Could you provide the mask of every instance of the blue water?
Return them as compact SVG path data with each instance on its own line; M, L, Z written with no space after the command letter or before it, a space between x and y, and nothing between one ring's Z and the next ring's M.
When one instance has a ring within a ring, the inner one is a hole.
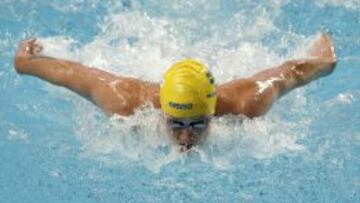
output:
M164 0L118 1L81 1L77 0L53 1L1 0L0 5L0 58L2 64L0 71L0 202L243 202L360 202L360 162L359 158L360 124L360 67L360 4L359 0L339 1L262 1L212 0L195 2L184 0L173 3ZM74 60L118 74L134 76L153 81L160 81L162 72L175 60L187 56L200 58L208 64L220 83L238 77L245 77L290 58L306 57L306 47L322 30L332 34L338 59L338 64L333 74L292 92L277 102L265 117L241 122L239 117L226 116L214 120L211 137L188 155L173 153L171 144L161 129L158 111L151 109L145 109L128 118L108 118L88 101L64 89L52 86L37 78L17 75L13 69L12 60L18 43L23 39L36 35L44 46L46 54Z

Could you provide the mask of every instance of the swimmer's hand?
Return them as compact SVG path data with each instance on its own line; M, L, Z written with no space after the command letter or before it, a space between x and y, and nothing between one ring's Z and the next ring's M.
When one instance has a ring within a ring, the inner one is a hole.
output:
M21 43L20 43L17 51L15 57L14 63L16 71L20 73L23 73L25 68L26 68L26 64L25 66L26 61L33 57L39 56L41 53L43 49L43 47L38 43L36 38L33 38L22 41Z
M335 69L337 60L336 61L336 56L334 46L331 38L329 34L322 33L316 40L308 51L310 58L306 65L299 66L297 70L303 72L302 78L306 78L303 80L307 83L319 77L325 76L332 73Z
M336 56L332 40L330 36L328 34L322 33L319 37L314 43L308 52L311 57L314 58L326 60L334 62L336 62Z

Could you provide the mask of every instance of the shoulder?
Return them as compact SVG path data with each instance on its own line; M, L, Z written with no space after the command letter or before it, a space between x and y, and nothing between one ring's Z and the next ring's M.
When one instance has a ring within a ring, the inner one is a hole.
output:
M273 93L273 89L269 88L262 89L262 85L258 81L251 79L242 79L240 80L235 80L218 86L217 91L218 100L217 101L216 115L231 114L241 114L251 118L260 116L265 114L268 110L271 105L272 101L271 96Z
M113 114L128 115L132 114L137 108L147 103L151 103L156 109L158 106L158 84L145 81L133 78L119 77L115 79L99 85L97 89L92 96L95 97L94 100L99 102L101 107L109 114Z
M221 115L230 113L235 114L246 114L246 110L250 99L254 97L258 89L257 86L256 81L251 79L240 79L232 81L217 86L217 99L216 114Z

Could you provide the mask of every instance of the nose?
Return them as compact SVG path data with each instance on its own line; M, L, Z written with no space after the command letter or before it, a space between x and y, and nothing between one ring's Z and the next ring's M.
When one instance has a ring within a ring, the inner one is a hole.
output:
M178 136L178 144L187 148L188 149L190 149L193 145L193 138L192 134L189 130L185 129L181 130L181 131Z

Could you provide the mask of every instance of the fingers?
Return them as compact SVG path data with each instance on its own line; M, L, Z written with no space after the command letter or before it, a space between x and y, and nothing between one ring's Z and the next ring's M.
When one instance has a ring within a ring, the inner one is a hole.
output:
M21 42L19 47L19 51L26 54L30 54L31 50L30 42L31 43L35 42L36 39L33 38L31 39L25 40Z
M311 56L315 58L334 59L335 59L334 47L333 46L331 37L327 34L322 33L322 35L321 33L318 39L317 39L309 50L310 57Z
M36 38L32 38L26 41L26 43L27 44L26 48L29 54L34 54L34 50L36 45Z
M33 54L40 54L42 52L43 48L40 44L34 44L33 47Z
M23 44L31 45L35 43L37 39L35 38L28 38L30 39L23 40L22 43Z
M19 51L20 52L23 54L28 55L34 55L38 54L42 52L43 48L38 42L37 44L37 39L35 38L31 38L26 40L25 40L20 44Z
M330 35L326 33L322 33L320 36L320 41L323 41L323 43L328 43L332 44L332 39Z
M328 57L333 59L337 59L336 58L333 42L332 37L331 38L330 34L326 33L322 33L320 37L321 37L320 42L325 46L326 50L323 52L328 52L324 54L327 58Z

